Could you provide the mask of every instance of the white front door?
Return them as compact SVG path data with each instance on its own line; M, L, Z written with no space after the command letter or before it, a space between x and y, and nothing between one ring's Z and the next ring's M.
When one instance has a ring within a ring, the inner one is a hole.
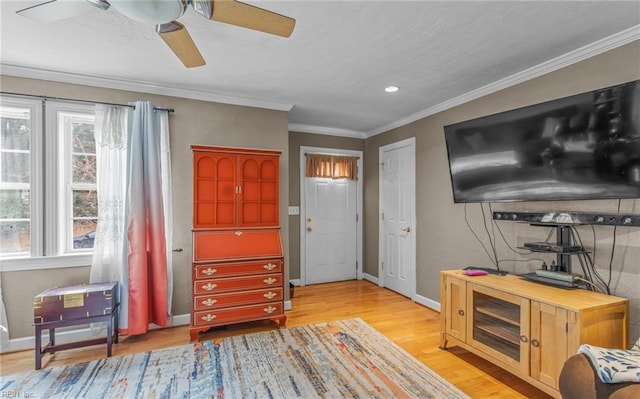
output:
M357 257L357 181L344 179L337 180L322 178L305 178L305 202L304 221L306 273L305 284L311 284L356 279Z
M415 295L416 254L415 215L415 137L403 141L380 147L380 246L379 284L412 299Z

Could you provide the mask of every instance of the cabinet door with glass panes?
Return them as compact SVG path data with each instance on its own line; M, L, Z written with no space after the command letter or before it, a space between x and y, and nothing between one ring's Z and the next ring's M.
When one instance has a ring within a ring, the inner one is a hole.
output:
M530 317L529 312L530 306L529 299L474 284L467 284L467 310L468 324L466 342L502 363L508 368L517 370L524 374L529 374L529 343Z

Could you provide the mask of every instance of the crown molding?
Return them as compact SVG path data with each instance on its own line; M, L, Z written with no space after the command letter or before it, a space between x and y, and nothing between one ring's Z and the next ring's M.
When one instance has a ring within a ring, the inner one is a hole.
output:
M640 39L640 24L632 27L600 40L587 45L555 58L502 79L441 103L374 129L365 133L367 138L389 131L462 104L527 81L587 59L621 46Z
M294 104L274 102L260 99L240 97L212 92L180 88L150 83L105 77L77 74L9 64L0 64L0 73L4 75L45 80L113 89L177 97L205 101L283 111L290 111Z
M328 135L344 137L363 139L367 137L365 132L357 131L353 130L311 125L299 124L289 124L289 131L292 132L310 133L315 134Z
M538 77L640 39L640 24L632 27L525 70L420 111L366 132L322 126L299 124L289 124L289 131L356 138L368 138L383 133L468 102ZM4 75L46 80L114 89L178 97L206 101L284 111L290 111L295 104L282 103L210 92L166 86L151 83L69 73L8 64L0 64L0 73Z

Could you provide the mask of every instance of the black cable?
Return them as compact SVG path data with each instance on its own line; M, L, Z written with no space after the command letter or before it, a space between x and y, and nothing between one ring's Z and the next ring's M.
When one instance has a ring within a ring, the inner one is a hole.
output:
M529 255L534 252L532 251L524 252L520 252L513 248L507 241L505 237L496 220L493 220L493 223L496 227L501 236L503 241L508 248L513 252L519 255Z
M484 250L490 260L498 269L499 270L497 263L491 256L485 245L480 238L475 232L471 226L468 220L467 213L467 203L465 203L464 206L464 218L467 225L469 229L480 244Z
M495 241L495 232L492 227L493 238L488 228L487 223L487 217L485 213L484 204L480 203L484 227L488 237L490 246L492 250L494 257L496 266L498 270L500 270L499 265L499 261L496 248ZM491 205L489 202L489 209L491 212Z
M610 288L609 286L598 272L595 266L595 259L592 259L590 255L584 252L585 261L588 261L587 264L591 269L594 275L598 281L602 283L605 288L606 288L607 294L610 294ZM583 242L580 235L575 226L572 226L572 230L575 232L574 237L577 237L579 245L584 249ZM595 240L594 242L594 248L595 246Z
M611 283L612 277L612 268L616 245L617 231L617 225L614 225L613 234L611 253L609 265L609 277L607 283L607 291L609 294L609 287ZM618 199L617 212L619 215L620 211L621 203L621 199Z
M589 283L592 283L587 286L593 291L595 287L591 284L594 284L593 280L588 272L588 268L585 265L583 258L579 254L578 259L582 269L584 276L585 280L591 282Z

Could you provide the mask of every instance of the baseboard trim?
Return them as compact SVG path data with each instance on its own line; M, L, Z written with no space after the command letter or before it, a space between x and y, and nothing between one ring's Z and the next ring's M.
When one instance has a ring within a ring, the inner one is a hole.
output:
M82 328L72 329L61 331L56 331L55 335L57 344L61 344L65 343L97 338L105 335L102 330L94 331L87 327ZM19 351L30 350L35 349L35 336L28 336L13 339L9 339L8 344L0 349L0 354ZM170 327L182 326L190 324L190 314L174 315ZM151 323L148 328L151 330L164 328ZM43 332L43 342L48 342L48 331Z
M379 282L378 277L371 275L367 273L363 273L363 279L371 282L377 285L379 285Z
M440 303L426 297L420 295L416 295L415 302L422 305L427 307L435 311L440 312Z

